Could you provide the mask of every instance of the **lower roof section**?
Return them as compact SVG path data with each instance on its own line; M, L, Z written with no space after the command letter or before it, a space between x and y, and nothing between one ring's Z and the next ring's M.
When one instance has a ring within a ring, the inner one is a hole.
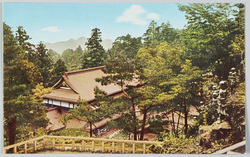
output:
M47 99L51 99L64 101L77 103L80 97L81 96L70 89L66 89L58 88L59 89L55 89L51 90L51 93L47 94L42 98Z

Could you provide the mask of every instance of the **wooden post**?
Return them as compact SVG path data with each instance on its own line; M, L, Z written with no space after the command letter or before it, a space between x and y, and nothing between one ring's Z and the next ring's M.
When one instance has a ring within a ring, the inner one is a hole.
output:
M55 137L54 139L53 137L52 142L53 152L55 149Z
M62 149L64 152L65 148L65 139L63 139L62 144Z
M102 141L102 153L104 153L104 141Z
M15 146L14 149L14 154L18 153L17 152L17 146Z
M115 152L114 143L113 141L112 143L112 153L114 153Z
M133 154L135 154L135 143L133 143Z
M27 142L26 144L25 142L24 147L25 154L27 154Z
M43 139L43 151L45 148L45 136Z
M36 153L37 149L37 141L34 141L34 150Z
M125 153L125 143L122 143L122 153Z
M92 141L92 152L96 151L95 150L94 145L94 141Z
M143 154L146 154L146 146L144 142L143 147Z
M74 151L75 145L75 140L73 138L72 143L72 151Z
M82 151L85 151L85 142L86 141L82 140Z

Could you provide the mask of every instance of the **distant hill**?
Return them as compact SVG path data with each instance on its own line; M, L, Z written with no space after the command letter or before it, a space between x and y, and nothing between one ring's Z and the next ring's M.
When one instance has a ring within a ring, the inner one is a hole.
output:
M75 40L76 39L71 39L67 41L58 42L54 43L45 43L47 49L51 49L55 51L59 54L62 54L63 51L70 48L71 49L75 50L79 45L83 48L81 49L85 49L85 43L87 42L87 38L85 37L80 37L79 39ZM105 50L107 50L111 48L112 46L113 41L109 39L103 39L102 43L101 43Z

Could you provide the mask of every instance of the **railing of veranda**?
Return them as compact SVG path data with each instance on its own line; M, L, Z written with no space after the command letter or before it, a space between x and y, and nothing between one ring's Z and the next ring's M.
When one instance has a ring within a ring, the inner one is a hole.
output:
M138 153L143 154L150 153L148 146L154 144L159 145L163 144L163 142L151 141L145 141L123 140L110 139L98 138L76 137L60 136L42 136L22 142L7 146L3 149L4 153L12 153L17 154L26 153L24 154L31 153L35 153L38 151L47 150L56 151L54 150L64 151L68 150L73 151L85 152L90 153L131 153L136 154Z

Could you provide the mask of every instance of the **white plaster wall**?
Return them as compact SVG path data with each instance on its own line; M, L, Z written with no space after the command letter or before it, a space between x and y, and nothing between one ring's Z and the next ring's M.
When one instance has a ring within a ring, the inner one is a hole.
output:
M45 103L45 105L48 101L48 99L43 99L43 103Z
M60 101L58 100L53 100L53 105L61 106L60 105Z

